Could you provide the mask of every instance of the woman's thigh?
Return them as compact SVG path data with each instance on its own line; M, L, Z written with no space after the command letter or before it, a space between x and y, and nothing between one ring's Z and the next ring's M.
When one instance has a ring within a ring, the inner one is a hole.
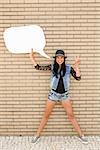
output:
M73 111L71 101L69 100L65 100L67 101L62 101L62 105L67 113L69 115L73 115Z
M56 102L49 100L47 100L45 108L44 115L46 116L50 115L50 112L51 114L53 107L54 109L55 103Z

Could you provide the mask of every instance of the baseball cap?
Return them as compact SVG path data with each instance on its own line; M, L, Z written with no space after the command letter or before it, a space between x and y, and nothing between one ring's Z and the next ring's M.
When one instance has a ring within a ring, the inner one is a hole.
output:
M55 58L57 56L65 56L63 57L67 58L65 55L64 51L60 49L59 48L56 52L54 57L52 58Z

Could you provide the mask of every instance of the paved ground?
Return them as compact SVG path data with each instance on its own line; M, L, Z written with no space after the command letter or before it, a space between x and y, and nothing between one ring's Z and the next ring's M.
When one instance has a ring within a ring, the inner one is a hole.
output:
M77 136L41 136L41 137L38 143L35 144L31 143L31 141L32 137L30 136L21 136L23 137L15 136L0 136L0 150L100 150L100 136L88 136L87 138L89 142L89 144L87 145L81 143Z

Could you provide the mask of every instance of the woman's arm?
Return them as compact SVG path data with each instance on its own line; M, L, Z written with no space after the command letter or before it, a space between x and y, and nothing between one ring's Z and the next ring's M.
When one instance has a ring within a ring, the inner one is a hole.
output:
M30 54L30 58L32 62L34 65L35 66L38 64L36 63L33 51L33 49L32 49Z
M76 75L77 77L81 76L80 70L78 65L74 65L76 66L73 66L74 71L75 69Z
M78 75L77 77L76 72L72 66L70 72L73 77L77 80L81 80L81 75Z
M40 65L36 63L33 51L33 48L30 54L30 58L33 63L35 67L35 69L40 70L51 70L51 64L47 65Z
M37 64L35 67L35 69L40 70L51 70L51 64L47 65L41 65Z

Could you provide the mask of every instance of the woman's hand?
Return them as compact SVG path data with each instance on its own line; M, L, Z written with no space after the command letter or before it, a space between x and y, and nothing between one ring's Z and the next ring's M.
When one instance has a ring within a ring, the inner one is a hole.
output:
M80 60L79 56L77 57L75 57L74 66L78 66L80 64Z
M33 52L33 48L32 50L31 48L30 57L33 57L34 56Z
M80 58L79 57L75 57L75 61L74 62L73 67L76 72L76 76L79 77L80 75L80 68L79 70Z

